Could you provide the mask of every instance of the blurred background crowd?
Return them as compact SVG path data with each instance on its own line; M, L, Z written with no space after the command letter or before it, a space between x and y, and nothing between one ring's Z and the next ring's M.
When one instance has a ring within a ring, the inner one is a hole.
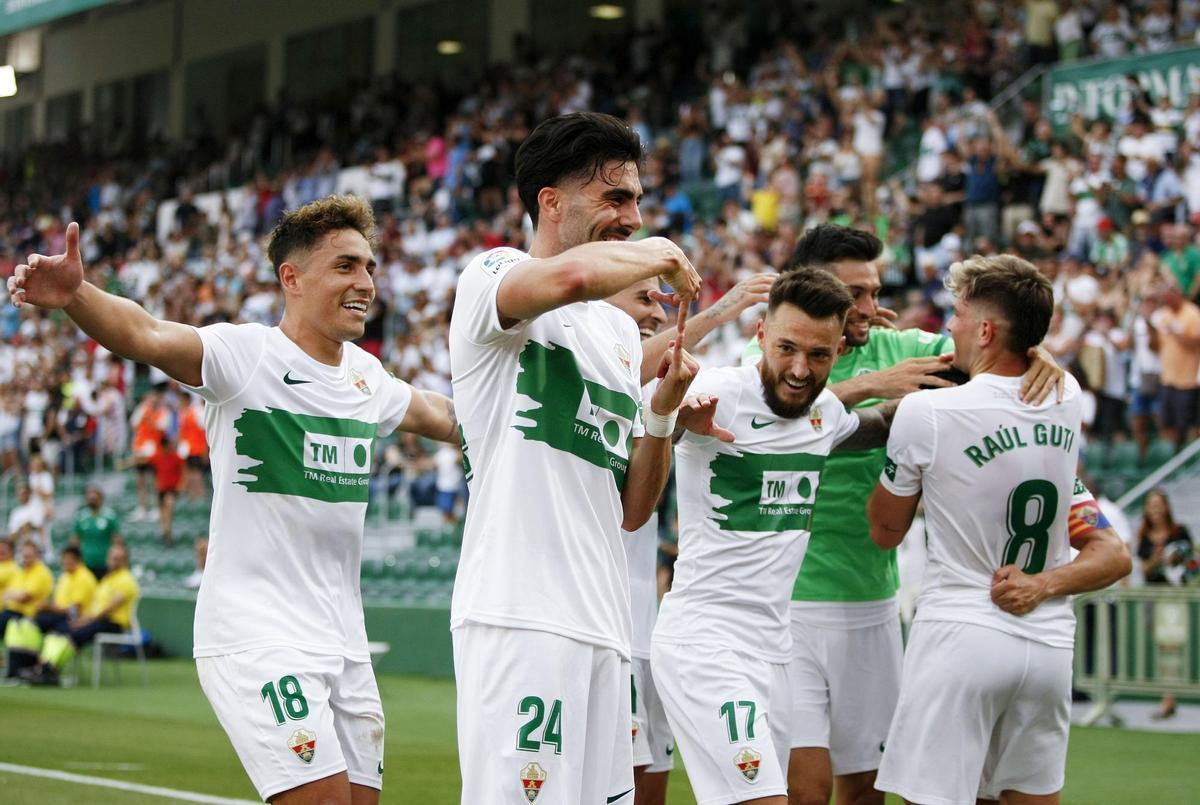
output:
M952 261L976 253L1011 251L1031 260L1054 281L1059 305L1046 346L1093 395L1088 425L1094 445L1165 458L1198 430L1200 348L1200 85L1189 85L1186 109L1154 101L1133 75L1125 103L1114 118L1051 124L1038 97L1011 91L1039 64L1157 52L1197 40L1200 0L1138 2L970 0L951 18L905 4L834 36L815 35L785 16L751 20L739 2L709 2L691 32L648 27L565 58L542 58L530 46L467 91L398 77L360 85L325 102L297 103L283 96L244 115L245 123L218 138L198 109L183 143L132 132L100 138L83 126L64 144L32 146L5 161L0 186L0 276L30 253L61 253L66 222L81 222L83 255L91 282L139 302L154 315L201 325L219 321L276 323L283 301L261 242L283 211L336 191L369 197L379 222L377 292L363 341L399 378L450 394L447 329L458 272L475 253L503 244L525 245L529 226L513 187L513 154L533 125L551 115L588 108L627 118L646 146L642 233L667 235L684 247L706 281L701 307L712 303L744 276L785 267L798 235L818 221L870 229L883 240L883 303L899 313L897 327L943 328L949 300L940 283ZM200 403L162 377L118 359L89 341L61 315L4 307L0 314L0 467L28 481L27 502L52 507L55 476L113 466L139 466L139 518L151 518L157 493L203 496L205 453ZM381 484L442 508L450 520L461 508L458 456L406 439L380 444ZM707 366L733 363L753 328L754 310L697 350ZM168 513L161 536L172 537Z

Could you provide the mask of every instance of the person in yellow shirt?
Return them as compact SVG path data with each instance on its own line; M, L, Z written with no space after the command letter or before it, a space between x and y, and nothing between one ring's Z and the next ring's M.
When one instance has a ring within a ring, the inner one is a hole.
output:
M21 617L34 618L42 604L50 598L54 584L52 574L40 558L40 550L36 544L27 540L21 545L21 566L15 578L5 589L1 599L5 609L0 614L0 636L3 635L9 621Z
M62 551L62 572L59 577L51 600L43 603L35 619L38 626L43 632L63 631L62 627L86 611L96 593L97 583L95 576L83 563L80 549L68 547Z
M13 545L8 539L0 539L0 597L2 597L8 586L14 581L20 570L14 558L14 550Z
M59 671L74 655L78 648L90 642L100 633L119 633L129 629L134 606L140 594L139 585L128 568L128 549L122 544L113 544L107 555L108 572L99 583L83 615L60 625L46 636L37 666L20 670L19 676L35 684L54 685L59 684Z

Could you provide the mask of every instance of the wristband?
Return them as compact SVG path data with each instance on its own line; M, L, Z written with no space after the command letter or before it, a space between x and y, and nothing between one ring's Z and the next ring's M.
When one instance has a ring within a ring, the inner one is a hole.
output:
M678 408L667 415L660 415L647 406L643 412L643 422L646 435L659 438L671 438L674 433L678 412Z

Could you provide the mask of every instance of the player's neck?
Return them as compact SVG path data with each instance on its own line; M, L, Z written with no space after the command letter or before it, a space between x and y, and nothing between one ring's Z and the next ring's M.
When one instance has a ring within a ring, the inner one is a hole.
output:
M1025 374L1029 367L1028 359L1021 355L1016 355L1006 351L992 353L981 353L976 359L970 368L969 375L972 379L981 374L991 374L1006 377L1019 377Z
M326 338L312 328L305 328L296 317L289 317L287 310L279 325L280 331L310 357L320 363L331 366L341 366L344 343Z
M550 226L544 226L535 230L528 253L531 257L541 259L553 257L564 251L561 247L557 232Z

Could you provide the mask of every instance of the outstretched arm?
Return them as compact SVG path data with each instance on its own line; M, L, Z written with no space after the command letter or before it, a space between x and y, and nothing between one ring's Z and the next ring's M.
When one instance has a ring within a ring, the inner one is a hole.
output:
M701 286L700 277L680 248L665 238L656 237L634 242L607 241L587 243L569 249L553 257L528 259L513 267L502 280L496 295L497 310L501 323L505 328L575 302L605 299L639 281L658 276L670 285L679 299L686 302L696 297Z
M83 268L79 251L79 227L73 221L66 230L66 253L57 256L31 255L27 264L18 265L8 284L10 299L18 307L26 303L49 309L62 309L86 334L117 355L157 367L176 380L191 386L199 386L202 382L203 345L200 337L192 327L179 323L156 319L134 302L105 292L83 280Z
M762 273L750 277L734 286L715 303L690 319L687 323L684 335L684 349L691 350L707 335L719 326L734 320L745 310L753 305L766 302L772 285L778 275L771 273ZM641 378L643 385L653 379L663 356L676 335L675 330L668 330L642 342L643 356Z
M899 496L891 492L881 484L877 485L868 502L867 511L870 527L870 537L881 549L891 549L897 547L903 540L911 526L921 494L909 496Z

